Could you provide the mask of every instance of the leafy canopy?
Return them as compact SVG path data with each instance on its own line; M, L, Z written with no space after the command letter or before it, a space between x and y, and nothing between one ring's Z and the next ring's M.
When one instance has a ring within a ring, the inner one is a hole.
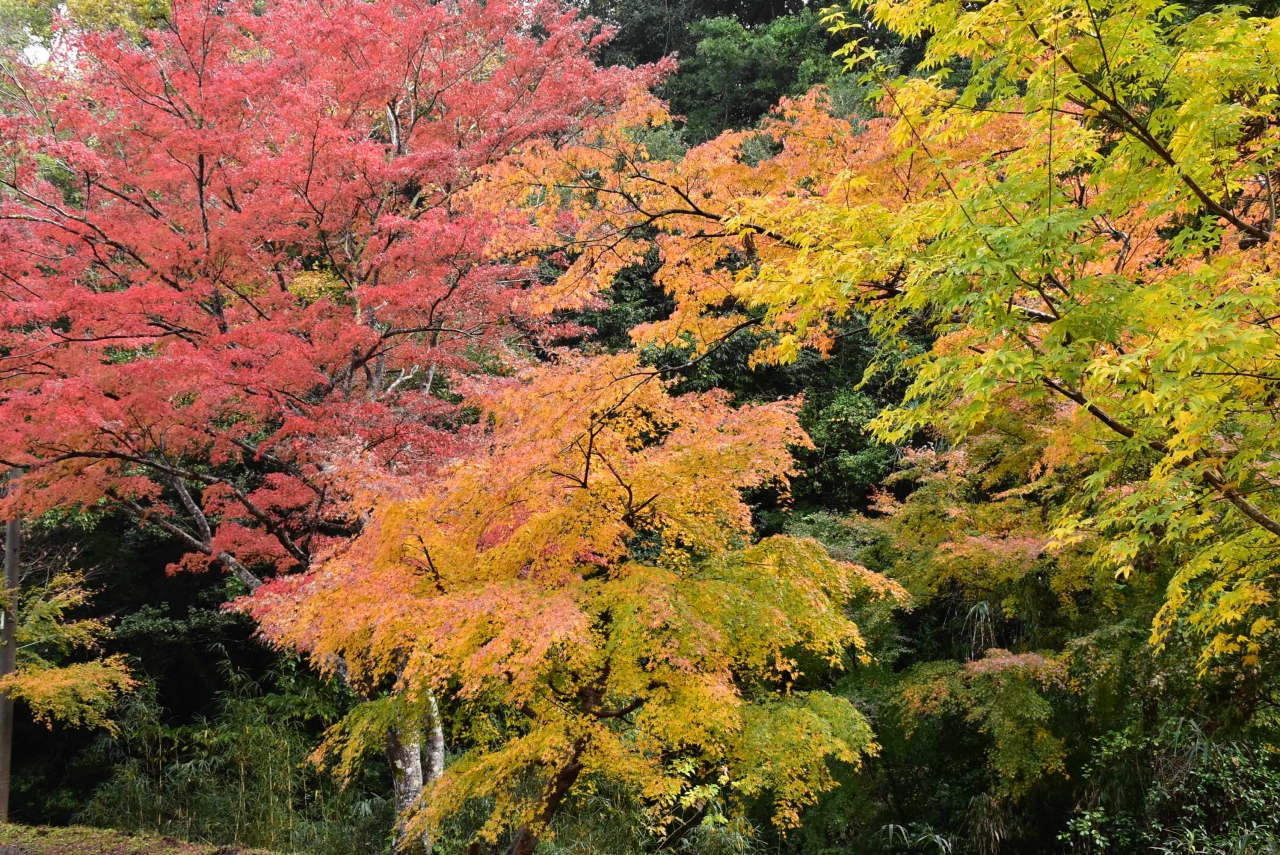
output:
M791 360L805 347L829 348L836 318L861 312L889 351L911 325L928 329L933 347L909 364L913 377L905 402L870 423L881 441L900 444L934 431L953 439L981 430L1003 415L1045 411L1057 431L1038 466L1080 465L1082 487L1054 520L1051 534L1064 545L1096 532L1097 561L1123 578L1157 547L1175 550L1179 568L1156 628L1158 639L1184 620L1205 638L1204 663L1226 654L1254 666L1274 631L1274 547L1280 520L1272 489L1277 477L1276 382L1275 188L1278 104L1274 91L1280 24L1230 7L1193 17L1153 0L1095 3L1090 0L1001 0L975 8L931 0L873 0L856 10L903 39L928 37L919 74L901 78L856 40L845 50L850 67L870 66L876 114L848 120L833 116L821 91L782 106L757 132L727 134L672 161L654 144L667 118L658 105L638 103L613 130L561 152L534 145L506 168L543 194L508 201L533 206L545 248L562 247L567 268L550 302L602 290L613 273L642 257L646 229L657 229L663 264L656 279L676 300L671 318L632 332L637 342L690 346L699 354L747 325L765 328L757 360ZM832 25L852 30L848 13L833 11Z
M36 720L52 726L54 721L68 725L116 729L109 716L118 698L136 685L122 654L83 656L98 653L110 627L98 618L77 618L72 615L92 598L82 574L66 571L53 574L44 584L30 586L21 595L17 607L18 621L15 631L17 649L16 670L0 679L0 690L27 704Z
M843 668L864 643L845 607L858 598L901 597L898 586L860 567L835 561L814 541L778 536L755 542L743 489L784 489L792 466L787 446L806 443L790 403L731 408L722 393L671 396L657 373L626 355L566 359L479 398L486 451L466 458L442 473L426 492L382 505L364 534L314 574L271 582L245 603L271 639L306 649L322 665L341 657L356 683L394 680L400 703L410 714L429 690L444 694L467 750L425 797L423 822L436 824L478 798L492 801L481 836L492 840L505 829L537 837L567 794L595 779L619 781L649 804L657 827L729 798L771 797L776 824L796 825L800 809L835 784L828 761L858 762L876 749L867 720L847 700L819 691L792 691L806 661L818 669Z
M359 487L382 471L427 469L453 452L455 407L445 399L451 378L478 371L475 353L509 354L501 326L517 320L518 275L485 252L491 226L461 195L482 168L533 137L572 135L651 73L594 66L595 28L551 2L225 3L182 0L136 42L120 31L69 30L57 40L52 61L39 65L8 57L0 97L0 261L6 280L0 327L5 366L0 381L0 459L25 473L4 506L7 514L104 503L156 526L188 547L185 568L221 565L255 585L254 574L307 566L317 551L360 528ZM350 478L349 455L374 467Z

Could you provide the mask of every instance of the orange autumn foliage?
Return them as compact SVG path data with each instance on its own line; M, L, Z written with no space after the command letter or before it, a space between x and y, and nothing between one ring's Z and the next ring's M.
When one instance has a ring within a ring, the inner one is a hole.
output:
M862 637L845 609L853 600L902 596L899 587L864 568L835 561L815 541L785 537L755 540L744 489L784 490L793 465L787 446L807 443L790 402L732 408L722 393L672 396L659 376L628 354L590 359L570 357L476 396L485 451L455 464L419 495L382 504L361 537L310 575L273 581L244 604L273 641L305 650L325 668L342 661L353 686L395 685L394 701L369 704L368 716L413 715L430 692L442 697L453 731L472 747L424 797L419 823L432 827L478 797L494 800L481 836L493 840L506 829L536 840L567 793L598 779L619 780L651 806L655 827L735 796L770 795L780 827L796 825L799 809L835 784L827 761L857 763L876 748L867 721L848 701L825 693L792 691L804 658L824 669L848 667L848 650L864 657ZM334 738L352 759L352 742L381 731L359 725L359 713Z
M636 92L613 121L567 143L535 141L490 170L476 192L478 201L506 223L492 247L507 256L541 252L562 265L562 275L526 298L532 309L547 313L586 306L610 287L619 271L642 263L654 242L661 257L654 281L674 298L675 309L669 318L631 330L637 344L682 347L699 354L746 326L762 325L776 334L757 359L788 361L804 346L824 350L831 344L830 320L899 293L885 260L850 243L843 233L793 229L791 224L832 208L866 214L865 233L893 232L895 212L942 191L943 170L977 167L991 147L1018 145L1024 124L1014 116L992 122L978 138L954 132L939 160L906 157L897 122L885 117L840 116L832 113L829 93L820 86L802 98L784 100L758 129L727 132L686 152L672 151L671 116L654 96ZM806 265L810 255L841 259L835 276L827 263Z

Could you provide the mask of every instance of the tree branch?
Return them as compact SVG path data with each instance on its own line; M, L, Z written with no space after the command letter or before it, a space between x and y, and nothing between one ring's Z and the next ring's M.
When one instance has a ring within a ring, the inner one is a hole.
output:
M1244 516L1267 531L1280 537L1280 522L1252 503L1234 487L1227 480L1220 472L1211 467L1201 474L1202 481L1217 492L1230 503ZM1046 386L1071 400L1079 405L1114 432L1128 439L1137 438L1136 431L1113 418L1086 398L1083 394L1069 389L1046 376L1043 381ZM1168 444L1159 440L1146 440L1145 445L1152 450L1165 455L1171 453Z

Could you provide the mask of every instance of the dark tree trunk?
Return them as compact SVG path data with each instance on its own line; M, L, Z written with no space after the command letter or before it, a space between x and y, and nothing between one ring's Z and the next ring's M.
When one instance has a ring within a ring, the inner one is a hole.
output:
M548 783L542 809L539 813L536 824L523 826L518 830L506 851L506 855L532 855L539 841L538 835L551 819L579 776L583 768L580 758L585 745L580 741L574 744L569 762L558 771Z

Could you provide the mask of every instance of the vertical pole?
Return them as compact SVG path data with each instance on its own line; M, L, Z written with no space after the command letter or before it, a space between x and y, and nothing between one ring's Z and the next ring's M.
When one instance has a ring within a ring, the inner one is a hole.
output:
M0 620L0 678L16 671L16 637L17 603L19 583L19 563L22 527L20 518L15 517L6 521L3 579L5 602ZM0 694L0 823L9 822L10 777L13 741L14 715L14 701L6 691Z

